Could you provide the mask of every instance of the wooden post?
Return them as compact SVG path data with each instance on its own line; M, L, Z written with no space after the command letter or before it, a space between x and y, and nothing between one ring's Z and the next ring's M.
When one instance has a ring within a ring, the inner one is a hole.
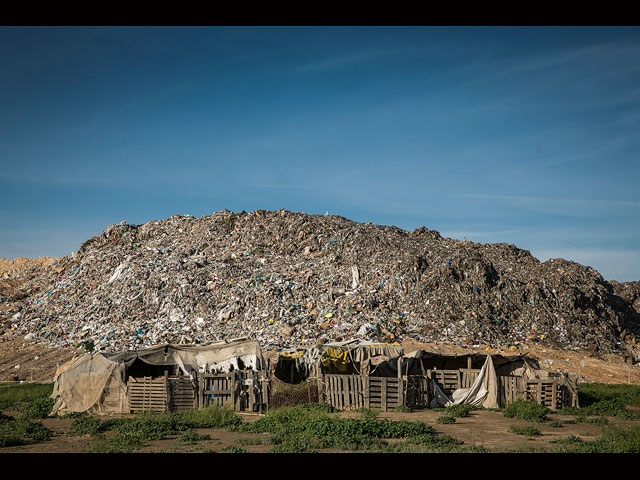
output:
M365 394L364 399L364 404L365 408L369 409L370 407L370 399L371 395L370 388L370 377L366 376L368 377L364 377L364 389L365 387L364 394Z
M399 401L400 405L404 405L404 397L403 384L402 369L401 371L402 365L402 357L398 357L397 363L398 367L398 391ZM407 364L407 369L408 367L408 362Z
M381 377L381 397L382 411L385 412L387 411L387 378L385 377Z
M164 382L165 396L166 394L165 401L165 411L167 411L170 409L171 399L171 394L169 385L168 374L168 370L164 370Z
M326 389L323 388L324 377L322 373L321 368L320 360L317 360L314 366L315 371L315 375L318 391L318 401L322 403L327 401L325 397L325 393Z
M255 391L255 371L252 370L247 376L249 385L248 384L249 396L249 411L254 413L256 400Z

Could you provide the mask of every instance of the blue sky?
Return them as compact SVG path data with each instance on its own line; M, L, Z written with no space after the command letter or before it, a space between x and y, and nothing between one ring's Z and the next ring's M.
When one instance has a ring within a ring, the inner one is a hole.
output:
M608 280L640 280L640 28L613 27L197 27L0 27L0 258L67 255L112 223L140 224L176 214L207 215L225 208L232 210L279 209L340 215L358 221L397 226L409 230L423 225L445 236L485 243L506 242L531 251L539 259L562 257L592 266Z

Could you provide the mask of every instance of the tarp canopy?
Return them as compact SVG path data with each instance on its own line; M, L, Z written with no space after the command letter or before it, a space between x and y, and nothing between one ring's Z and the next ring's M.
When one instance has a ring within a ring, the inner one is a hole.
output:
M128 413L127 396L127 369L137 360L154 366L177 366L182 374L190 376L194 370L201 373L226 372L236 369L263 370L265 365L260 346L257 341L242 339L226 342L222 342L206 345L160 345L141 350L112 353L87 353L66 363L58 369L54 377L54 388L51 396L55 401L52 414L73 412L114 413Z
M177 365L184 375L189 375L192 370L209 373L214 372L227 372L233 369L247 369L260 370L264 369L264 361L259 343L253 340L239 339L228 342L221 342L205 345L182 345L164 344L137 351L126 351L103 355L113 362L123 362L128 365L137 359L151 365Z
M453 370L461 368L467 368L469 360L471 363L471 368L478 369L484 365L488 354L482 353L445 354L421 350L417 350L405 355L406 358L419 358L425 369ZM495 368L505 374L510 370L514 370L527 365L535 370L539 368L536 359L521 354L517 355L508 356L497 354L491 354L492 359Z
M333 373L359 373L361 364L376 358L393 359L403 356L404 349L397 343L391 344L371 342L355 339L348 341L320 344L308 349L294 349L286 350L280 353L279 360L288 361L294 361L298 370L305 373L305 377L309 375L315 366L319 363L325 371Z

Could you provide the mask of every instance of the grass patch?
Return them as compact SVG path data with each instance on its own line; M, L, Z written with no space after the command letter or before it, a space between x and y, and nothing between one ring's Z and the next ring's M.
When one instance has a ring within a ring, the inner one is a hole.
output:
M566 439L555 442L556 447L553 451L565 453L640 453L640 427L636 426L628 428L606 426L603 430L601 439L592 441L585 441L575 436L570 436Z
M411 407L404 405L400 405L396 407L395 407L394 411L397 412L405 413L409 413L413 412L413 409Z
M472 411L477 410L475 406L467 404L462 405L451 405L445 408L445 411L448 416L457 417L469 417Z
M179 437L178 436L178 441L183 442L189 444L193 444L199 441L211 440L211 436L207 434L200 434L191 430Z
M546 407L531 401L526 401L520 400L508 405L503 411L503 416L507 418L513 418L531 421L534 422L544 422L551 410Z
M54 400L49 397L41 397L33 399L19 409L23 417L34 419L40 419L47 418L51 412L53 408L54 404Z
M625 405L629 405L640 406L640 387L635 385L621 384L586 383L580 385L578 393L580 408L572 407L566 407L557 413L606 416L616 417L624 419L640 420L640 412L624 410Z
M18 410L21 404L44 398L48 398L53 392L53 384L22 383L24 384L0 384L0 410L4 410L12 408Z
M541 435L540 431L537 427L533 426L523 426L511 425L509 429L510 432L520 435L532 437Z
M222 447L221 451L225 453L248 453L248 451L240 447L234 446L233 446Z
M270 451L278 453L310 453L318 450L331 448L352 451L383 452L415 450L418 445L421 451L427 451L431 448L442 449L444 444L449 447L459 445L449 439L439 440L432 427L421 421L393 421L385 419L378 419L376 411L365 409L359 410L360 416L355 418L344 418L331 413L331 407L323 404L309 404L271 410L263 417L252 423L240 426L237 431L256 433L273 433L272 441L277 445ZM390 444L385 439L402 439L406 442Z
M22 417L17 419L5 419L0 422L0 446L6 447L7 446L19 445L44 441L50 438L52 432L40 422L36 421L32 421L27 418Z
M177 413L146 413L124 418L115 418L104 420L84 414L76 417L70 427L71 432L75 435L89 435L93 436L89 451L96 453L106 453L129 452L139 449L149 441L162 439L185 432L178 440L192 442L211 439L208 435L199 436L191 429L200 428L233 428L239 426L242 422L241 418L229 409L217 407L209 407L200 411L193 410Z
M439 424L455 424L457 419L453 416L448 415L444 415L444 416L439 417L436 419L436 423Z

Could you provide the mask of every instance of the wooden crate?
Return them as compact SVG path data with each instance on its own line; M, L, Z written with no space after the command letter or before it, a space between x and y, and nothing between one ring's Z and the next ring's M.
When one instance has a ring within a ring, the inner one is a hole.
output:
M525 398L547 407L553 410L560 410L567 402L567 389L563 382L555 380L526 380L526 389Z
M533 401L554 410L558 410L566 406L574 404L575 400L562 379L526 379L522 377L514 376L500 376L500 402L501 406L506 406L519 400Z
M127 390L130 413L149 412L163 412L167 411L168 405L168 382L166 377L154 379L151 377L142 377L138 378L130 377Z

